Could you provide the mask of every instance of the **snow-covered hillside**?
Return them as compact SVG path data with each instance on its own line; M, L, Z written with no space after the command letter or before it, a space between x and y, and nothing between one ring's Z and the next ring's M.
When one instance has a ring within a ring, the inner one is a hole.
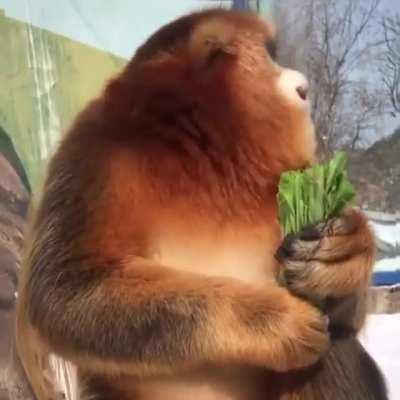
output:
M372 220L371 223L377 237L383 241L395 247L400 245L400 221L395 221L380 222Z
M370 220L371 226L375 234L379 251L379 257L374 268L374 285L380 286L383 285L390 285L400 283L400 214L388 214L382 213L366 212Z

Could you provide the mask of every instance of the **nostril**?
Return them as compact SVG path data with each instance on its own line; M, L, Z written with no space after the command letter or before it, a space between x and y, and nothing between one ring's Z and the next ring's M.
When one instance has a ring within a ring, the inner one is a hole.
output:
M308 84L306 83L302 85L301 85L296 88L296 90L302 100L307 100L308 90Z

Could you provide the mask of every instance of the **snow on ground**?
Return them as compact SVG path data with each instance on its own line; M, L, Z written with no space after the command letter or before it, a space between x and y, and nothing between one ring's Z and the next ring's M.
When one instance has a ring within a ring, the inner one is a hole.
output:
M400 270L400 255L392 258L385 258L380 260L376 262L374 267L374 271L393 271Z
M400 271L400 220L393 219L384 223L371 220L370 222L373 230L377 238L380 242L389 246L390 251L386 254L386 257L377 261L374 267L374 272L378 273L387 272L391 273L393 272ZM397 282L397 274L393 279Z
M391 224L383 224L371 221L371 225L377 237L383 241L394 246L400 245L400 224L399 222Z
M400 313L396 314L379 314L369 316L365 327L363 331L360 335L360 339L363 344L369 353L379 365L386 379L390 397L390 400L400 400Z

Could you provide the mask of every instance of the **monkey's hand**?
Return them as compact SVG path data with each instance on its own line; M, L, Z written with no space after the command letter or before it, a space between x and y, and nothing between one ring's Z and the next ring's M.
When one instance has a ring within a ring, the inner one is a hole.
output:
M375 241L365 216L357 210L349 209L341 216L320 225L303 230L299 235L287 235L276 256L282 265L281 276L291 292L307 299L318 302L327 300L338 303L340 299L352 299L353 306L359 308L359 300L364 299L374 261L375 251Z

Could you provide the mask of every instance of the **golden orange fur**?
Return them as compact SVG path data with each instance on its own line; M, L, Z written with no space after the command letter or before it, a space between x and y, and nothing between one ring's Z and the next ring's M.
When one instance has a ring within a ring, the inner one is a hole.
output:
M312 164L315 148L313 129L306 103L294 91L288 95L281 79L285 72L266 51L274 40L272 27L253 14L214 10L188 15L162 28L143 45L123 71L105 87L104 93L80 114L51 160L42 198L31 227L31 237L21 281L18 311L18 344L23 363L39 400L52 397L42 380L35 358L50 351L76 363L80 379L98 399L131 400L242 400L318 398L319 388L304 396L316 378L301 375L323 358L329 344L326 322L318 309L298 296L328 296L337 300L366 291L374 250L373 238L361 214L354 212L334 222L343 236L321 230L322 247L309 240L310 253L296 252L296 239L280 251L281 266L287 273L290 290L277 285L278 262L275 255L282 241L277 215L276 192L281 172ZM317 255L312 273L308 274L310 254Z

